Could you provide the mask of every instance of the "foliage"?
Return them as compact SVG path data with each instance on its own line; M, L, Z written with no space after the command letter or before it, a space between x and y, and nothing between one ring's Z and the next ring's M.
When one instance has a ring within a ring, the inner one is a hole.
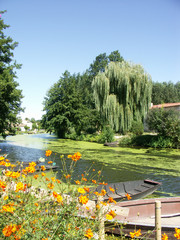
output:
M104 126L104 127L101 134L100 133L99 140L97 140L101 143L109 142L113 142L114 140L114 132L111 127L112 126L107 125L109 126Z
M174 84L171 82L165 82L161 83L157 82L153 82L152 93L152 103L155 105L165 103L171 103L180 102L180 82L178 82L175 84Z
M101 115L111 126L116 132L119 131L123 133L127 132L131 128L133 119L134 120L135 118L138 122L142 122L145 116L149 109L151 102L151 89L152 85L150 76L144 72L144 69L139 65L134 65L127 62L110 62L105 71L106 72L99 73L94 79L92 85L94 92L95 103L97 108Z
M166 110L162 108L161 109L157 108L153 109L152 108L147 117L147 123L150 129L155 131L161 136L166 137L171 139L173 143L176 147L180 147L180 114L178 111L174 110Z
M131 132L135 135L142 135L144 132L144 126L142 122L133 121L132 124Z
M18 44L16 43L18 42L13 42L13 39L4 35L4 30L10 26L3 23L5 22L1 18L0 20L0 134L1 134L5 137L7 133L11 133L15 131L15 126L18 122L18 117L16 116L20 113L19 112L23 110L21 107L22 91L18 89L19 84L15 81L16 75L15 69L19 69L20 67L21 66L14 61L13 63L13 51ZM2 14L6 11L2 11L4 12L0 12Z

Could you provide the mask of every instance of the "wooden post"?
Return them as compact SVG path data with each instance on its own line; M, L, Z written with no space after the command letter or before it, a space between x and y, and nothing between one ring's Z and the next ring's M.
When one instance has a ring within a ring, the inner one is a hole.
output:
M103 197L102 196L98 196L98 200L97 203L99 206L98 220L99 222L99 227L98 231L99 230L98 232L99 238L97 239L101 240L105 240L105 233L104 218L104 213L103 206L101 202L103 199Z
M161 240L161 202L157 200L156 202L155 200L155 223L156 237L155 239L157 240Z

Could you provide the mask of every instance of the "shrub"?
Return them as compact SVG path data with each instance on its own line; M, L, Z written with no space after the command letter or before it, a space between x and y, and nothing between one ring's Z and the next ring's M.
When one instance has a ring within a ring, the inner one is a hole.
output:
M134 121L132 123L131 132L135 135L142 135L144 132L144 127L142 122Z
M99 136L99 142L102 143L109 142L113 142L114 140L114 132L110 126L108 125L104 127L101 134Z

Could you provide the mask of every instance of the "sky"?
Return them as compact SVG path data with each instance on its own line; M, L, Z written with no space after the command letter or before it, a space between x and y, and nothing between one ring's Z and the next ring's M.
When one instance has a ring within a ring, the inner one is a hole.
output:
M171 82L175 83L180 81L180 0L33 0L29 1L21 0L0 0L0 11L7 10L1 17L10 27L4 32L6 36L10 36L13 40L18 42L19 44L14 51L14 59L17 63L22 64L22 68L17 71L17 80L24 96L22 104L26 111L21 114L22 119L29 118L41 119L43 112L43 102L47 92L53 84L57 82L64 72L67 70L72 74L85 72L99 54L104 53L108 55L113 51L118 50L125 60L137 64L141 64L146 72L150 74L154 82Z

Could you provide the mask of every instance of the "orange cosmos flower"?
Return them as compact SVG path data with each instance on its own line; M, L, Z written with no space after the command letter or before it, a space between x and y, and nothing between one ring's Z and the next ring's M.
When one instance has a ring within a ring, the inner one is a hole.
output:
M50 179L46 177L46 181L50 181Z
M19 182L16 184L16 188L15 192L21 191L19 190L25 191L27 187L27 185L22 183L23 182Z
M101 184L100 182L99 185L107 185L109 183L105 183L104 180Z
M87 229L84 235L86 237L89 239L91 239L93 237L93 233L91 229L89 229L91 228Z
M29 167L35 167L37 164L35 162L31 162L30 164L29 162Z
M114 194L115 191L116 190L111 187L109 187L110 191L112 191Z
M87 181L87 179L83 177L82 176L82 181Z
M13 213L15 209L16 208L14 208L11 206L7 204L7 205L2 206L2 210L5 212L8 212Z
M46 170L46 167L45 166L41 166L41 170L44 171Z
M56 182L56 178L55 177L51 177L51 180L54 182Z
M34 166L29 166L28 168L27 166L27 171L30 173L34 173L36 170Z
M2 231L4 236L8 237L13 233L19 230L21 226L20 225L12 224L11 225L7 225Z
M54 162L50 161L47 163L50 164Z
M57 183L61 184L60 183L62 182L58 179L56 179Z
M132 240L135 236L138 237L141 235L142 235L141 232L140 228L138 231L133 230L135 231L134 232L130 232L130 233ZM163 240L168 240L166 239L165 239Z
M102 189L101 191L101 195L104 196L106 195L106 190Z
M81 154L78 152L73 155L68 155L68 159L69 158L73 159L71 160L75 162L77 161L81 158Z
M57 192L53 191L53 195L56 199L58 195L58 193Z
M132 197L128 194L128 193L124 196L126 196L129 201Z
M80 185L80 181L78 180L74 182L78 185Z
M180 239L180 229L176 228L175 227L175 232L177 232L173 235L178 239Z
M2 191L4 191L6 187L6 183L0 180L0 188L4 190Z
M112 220L116 215L116 213L112 210L107 214L106 215L106 219L108 220Z
M39 176L40 175L34 175L34 177L36 180Z
M37 208L39 205L38 203L34 203L34 204Z
M50 150L46 150L45 156L48 157L52 154L52 151Z
M92 179L92 182L95 184L97 184L97 181Z
M116 201L111 197L110 196L108 201L111 203L115 203L116 205Z
M84 187L84 189L88 194L90 191L90 189L88 187Z
M54 188L54 184L50 183L46 186L50 189L53 189Z
M43 176L47 176L46 175L44 172L40 174Z
M86 204L87 203L89 199L85 196L81 195L79 198L79 202L82 204Z
M71 176L69 173L67 176L66 174L66 179L70 178Z

